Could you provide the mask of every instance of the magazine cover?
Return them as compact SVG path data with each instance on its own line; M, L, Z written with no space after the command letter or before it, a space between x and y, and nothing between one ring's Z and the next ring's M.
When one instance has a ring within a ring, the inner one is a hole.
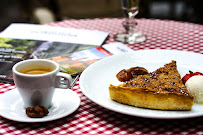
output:
M69 59L73 58L72 53L97 47L101 45L105 41L108 36L108 33L96 30L77 29L73 28L66 28L44 25L28 24L20 23L13 23L7 28L2 32L0 34L0 82L13 82L12 71L12 67L18 62L27 59L40 58L47 59L51 59L62 64L62 60ZM81 73L81 67L77 66L76 70L72 68L69 71L67 64L65 66L64 62L61 68L64 72L69 73L72 75L75 75L79 73L78 68ZM60 56L62 58L59 60ZM66 62L70 62L71 61L66 61Z

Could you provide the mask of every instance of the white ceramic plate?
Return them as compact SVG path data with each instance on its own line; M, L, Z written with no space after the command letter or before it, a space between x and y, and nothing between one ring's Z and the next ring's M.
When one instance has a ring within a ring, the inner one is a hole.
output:
M79 107L80 103L80 99L78 95L74 91L66 89L61 89L57 88L54 94L53 100L53 104L51 108L49 108L49 114L46 116L42 118L31 118L26 115L24 105L23 107L23 103L17 90L18 89L11 90L1 95L0 96L0 115L3 117L14 121L23 122L33 123L38 122L45 122L54 120L62 118L74 112Z
M117 80L116 75L119 71L123 69L127 69L131 67L139 66L144 67L149 71L153 71L167 63L171 62L171 60L177 60L177 67L179 72L182 76L186 74L190 70L195 72L196 71L203 72L203 55L195 53L183 51L171 50L140 50L137 51L111 56L103 59L89 66L82 74L80 78L80 87L85 96L86 96L91 100L96 103L110 110L129 115L143 117L147 118L168 119L189 118L194 117L203 116L203 104L194 104L191 111L168 111L154 110L139 108L121 104L111 100L109 96L108 88L110 84L117 85L122 83Z

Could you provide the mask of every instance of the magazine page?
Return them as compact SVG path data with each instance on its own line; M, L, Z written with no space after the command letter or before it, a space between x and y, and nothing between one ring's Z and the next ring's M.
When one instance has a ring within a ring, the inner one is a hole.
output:
M134 51L134 50L130 48L126 45L120 42L112 42L114 43L110 43L108 44L102 45L102 49L103 48L107 51L109 52L113 55L122 54L120 53L130 52Z
M39 40L68 43L85 44L97 46L101 46L108 36L108 33L101 31L96 30L78 29L72 28L68 28L53 26L44 25L32 24L18 23L14 23L10 25L1 33L0 32L0 37L9 38L20 39Z
M43 57L49 59L50 59L58 63L60 66L61 71L69 74L73 76L74 76L81 73L90 65L97 61L106 57L111 56L111 54L102 48L100 47L95 47L97 48L92 48L75 52L73 53L67 53L61 54L57 56L49 57L50 56Z
M95 48L95 46L91 45L79 44L67 43L57 42L47 41L18 39L4 38L0 38L0 82L13 82L12 71L12 67L18 62L27 59L31 59L35 58L35 59L39 58L46 59L50 59L55 60L56 58L63 57L67 57L71 55L72 53L93 48Z

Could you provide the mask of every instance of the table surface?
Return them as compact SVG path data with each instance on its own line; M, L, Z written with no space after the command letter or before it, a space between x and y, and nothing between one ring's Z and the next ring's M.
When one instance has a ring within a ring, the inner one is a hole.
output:
M75 85L72 90L76 92L79 96L81 100L81 104L77 111L70 115L64 118L49 122L39 123L21 123L9 120L4 118L0 116L0 134L9 134L13 135L18 134L199 134L197 135L203 134L203 117L184 119L169 120L163 119L154 119L142 118L131 116L126 115L111 111L100 106L96 104L87 98L81 91L78 81ZM160 49L181 50L194 52L203 54L203 26L196 24L172 21L166 20L144 19L137 19L138 25L137 29L143 32L147 35L147 40L144 42L135 44L127 45L131 48L135 50L146 49ZM125 19L111 18L104 18L102 19L96 19L74 20L66 20L49 24L50 25L55 26L79 28L83 28L93 30L97 29L103 31L108 32L110 35L108 39L105 43L115 42L113 38L113 35L119 32L123 32L124 30L121 24ZM11 84L0 84L0 95L15 88L15 86Z

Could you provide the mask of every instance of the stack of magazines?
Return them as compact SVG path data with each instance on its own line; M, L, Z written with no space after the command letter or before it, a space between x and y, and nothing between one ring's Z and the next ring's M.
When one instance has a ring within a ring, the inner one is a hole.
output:
M6 82L13 83L13 79L12 70L13 65L20 61L27 59L49 59L57 62L60 66L61 71L70 74L74 77L80 74L86 67L95 62L110 55L115 54L122 52L132 51L131 49L124 45L120 43L115 43L104 45L103 44L108 37L108 33L102 31L94 30L79 29L69 28L65 28L53 26L31 24L13 23L0 34L0 82Z

